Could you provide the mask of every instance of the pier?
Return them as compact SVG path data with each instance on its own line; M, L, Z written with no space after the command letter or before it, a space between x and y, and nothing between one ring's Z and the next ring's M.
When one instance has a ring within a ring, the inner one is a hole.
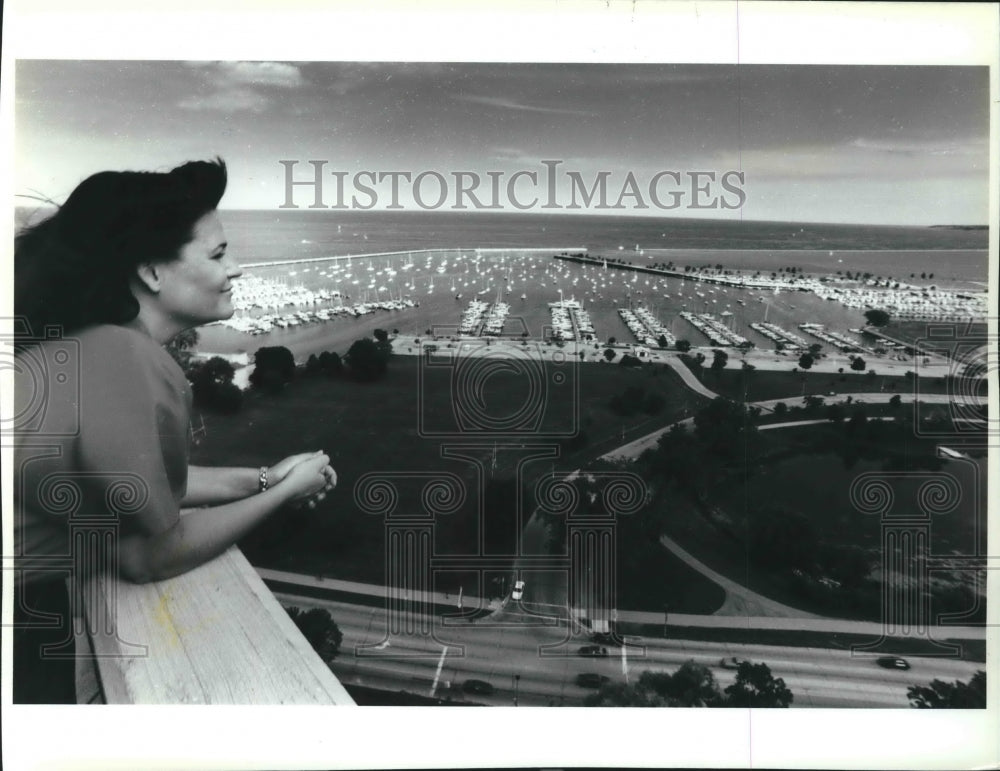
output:
M808 348L808 342L800 336L794 333L790 332L775 324L767 322L750 322L750 328L788 350L795 351Z
M841 333L837 332L830 332L826 331L824 325L815 323L803 323L798 325L799 328L808 334L833 346L843 353L862 352L870 352L870 350L862 346Z
M387 257L412 256L424 254L459 253L469 252L481 254L502 253L512 252L517 253L550 253L554 251L567 252L581 252L586 253L586 247L554 248L550 247L540 248L533 247L515 248L479 248L458 248L403 250L391 252L383 252L296 258L255 262L240 265L240 269L247 270L269 267L277 267L287 265L346 261L354 259L380 258Z
M751 342L744 337L726 327L722 322L709 313L697 314L683 310L679 315L706 336L712 345L723 347L733 347L754 346Z
M668 347L673 346L676 341L675 336L651 314L647 308L638 308L634 310L622 308L617 308L618 312L623 321L633 334L639 343L652 347L660 347L660 337L664 338Z

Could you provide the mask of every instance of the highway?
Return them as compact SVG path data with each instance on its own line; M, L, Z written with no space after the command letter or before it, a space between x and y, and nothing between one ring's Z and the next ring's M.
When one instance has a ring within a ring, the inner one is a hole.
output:
M674 671L689 660L711 667L721 689L735 681L735 671L721 667L720 659L731 657L767 663L775 677L781 677L794 695L793 707L909 707L906 692L908 685L929 683L933 679L968 680L984 663L908 655L911 671L886 670L875 663L874 656L852 656L849 651L829 649L645 638L631 638L625 650L610 646L608 658L581 657L576 650L590 641L584 636L570 634L564 621L555 626L542 623L537 615L548 609L540 606L508 604L505 610L474 623L434 620L434 636L398 635L387 639L385 610L380 608L276 593L283 605L326 608L344 634L340 655L332 665L341 682L471 703L512 707L516 688L518 706L580 706L590 690L575 685L576 675L591 671L617 682L635 681L643 670ZM469 695L462 692L461 685L470 678L491 683L494 693Z

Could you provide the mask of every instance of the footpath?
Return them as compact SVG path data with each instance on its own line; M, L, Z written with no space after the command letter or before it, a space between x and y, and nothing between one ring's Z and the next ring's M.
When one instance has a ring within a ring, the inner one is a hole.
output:
M688 428L693 427L693 418L687 418L659 429L653 432L614 449L600 457L604 460L630 460L638 457L647 450L656 447L659 438L675 425L680 424ZM888 403L896 394L874 392L848 394L837 400L830 400L824 403L846 405L849 397L854 404L860 402L871 404ZM901 403L908 404L918 400L923 403L932 404L948 404L955 400L954 396L947 394L924 394L916 397L912 394L899 394ZM766 412L773 412L776 404L794 402L795 396L748 403L749 406L755 406ZM682 363L678 362L675 368L684 377L683 371L700 385L699 393L713 399L719 395L705 388ZM794 425L795 423L759 426L760 431L780 425ZM811 423L826 423L826 419L797 422L802 424ZM685 377L685 383L690 384Z

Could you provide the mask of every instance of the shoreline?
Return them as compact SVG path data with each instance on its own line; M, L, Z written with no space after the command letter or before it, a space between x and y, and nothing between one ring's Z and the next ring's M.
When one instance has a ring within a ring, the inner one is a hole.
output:
M635 355L638 345L618 343L614 345L566 342L562 346L532 338L522 339L445 336L389 335L393 355L412 357L424 355L444 356L453 355L550 361L554 363L571 363L620 366L621 357L626 354ZM784 371L791 375L796 373L835 374L856 377L871 377L868 371L874 371L877 377L905 377L909 371L919 378L943 377L952 373L952 362L939 356L929 356L927 361L918 363L912 358L900 359L863 355L871 370L860 371L852 370L847 355L831 352L820 356L807 371L798 366L799 353L780 353L773 350L752 349L744 352L729 348L729 357L724 370L739 370L746 364L763 371ZM222 357L235 365L237 374L235 382L243 388L247 388L249 375L254 369L252 352L211 352L198 350L196 354L199 358ZM647 353L639 360L644 364L667 364L671 362L685 366L680 360L681 352L665 349L648 349ZM692 346L687 355L705 354L704 370L709 371L716 346ZM295 356L296 365L303 366L311 354ZM603 353L610 348L616 357L608 363ZM315 355L331 349L327 347L313 351Z

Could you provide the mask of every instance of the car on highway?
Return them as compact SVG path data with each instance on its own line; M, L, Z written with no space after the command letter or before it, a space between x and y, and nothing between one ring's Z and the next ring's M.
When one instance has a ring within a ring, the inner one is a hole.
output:
M511 595L513 600L517 601L522 599L525 586L525 581L521 580L517 580L514 585L514 587Z
M578 654L586 657L604 657L608 656L608 651L606 647L595 645L586 645L580 647L578 650Z
M720 660L720 666L727 669L738 669L741 664L746 663L750 663L749 661L732 656L733 657L725 657Z
M494 687L488 682L481 680L471 679L464 682L462 688L465 693L480 695L490 695L494 693Z
M880 666L891 669L906 670L910 670L910 665L906 659L900 657L890 656L876 658L876 663Z
M575 682L579 687L597 689L610 682L610 678L604 675L593 673L581 673L577 675Z

